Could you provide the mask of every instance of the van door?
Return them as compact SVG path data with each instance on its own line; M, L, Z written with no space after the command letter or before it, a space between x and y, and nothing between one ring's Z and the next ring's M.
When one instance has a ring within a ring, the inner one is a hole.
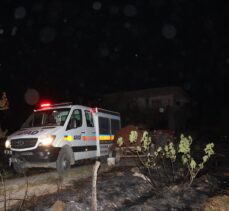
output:
M84 139L87 145L88 157L93 158L91 157L96 157L96 153L97 149L96 144L96 133L94 125L94 122L92 114L89 110L84 110L85 128L85 134Z
M71 142L72 147L74 154L74 156L75 160L79 160L84 158L83 153L86 149L82 137L84 130L83 121L83 117L82 110L80 109L74 109L69 120L66 130L65 139L66 140Z

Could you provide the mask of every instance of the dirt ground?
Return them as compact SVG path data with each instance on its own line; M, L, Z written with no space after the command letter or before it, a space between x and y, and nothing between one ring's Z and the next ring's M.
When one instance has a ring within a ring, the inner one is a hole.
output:
M56 171L51 169L34 170L27 176L22 176L15 178L5 180L1 182L0 189L0 210L12 210L10 209L17 210L23 205L20 205L34 200L38 197L42 196L46 196L57 193L61 190L65 189L70 186L73 182L87 178L92 175L92 170L93 164L87 164L76 167L72 168L68 176L63 179L59 178L59 177ZM101 173L109 168L105 165L100 168ZM16 207L16 209L12 208Z
M205 208L210 204L214 204L214 197L224 196L223 201L229 194L229 169L225 166L217 172L203 175L196 179L191 187L185 186L182 188L176 185L172 185L156 190L152 190L150 185L139 171L137 167L125 164L117 166L111 168L104 164L99 169L97 184L97 188L98 210L171 210L201 210ZM60 181L55 171L28 176L28 180L23 177L15 179L5 180L6 196L7 200L5 205L7 209L13 211L18 210L51 211L58 202L60 207L64 210L72 211L77 210L91 210L91 200L92 164L88 164L72 168L69 176L62 181ZM1 185L1 191L0 202L1 210L4 210L4 191ZM218 202L220 198L216 198Z

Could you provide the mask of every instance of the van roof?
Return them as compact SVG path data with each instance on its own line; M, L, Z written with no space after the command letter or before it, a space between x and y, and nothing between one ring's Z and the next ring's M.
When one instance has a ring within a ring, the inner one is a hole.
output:
M92 107L85 106L81 105L74 104L73 106L73 104L69 105L59 104L52 104L54 105L50 105L50 106L37 109L33 110L36 111L48 110L55 109L66 108L70 108L74 107L82 109L92 109ZM95 108L96 110L96 112L106 113L110 114L119 115L121 114L118 112L113 111L105 109L95 107L93 107L93 109Z

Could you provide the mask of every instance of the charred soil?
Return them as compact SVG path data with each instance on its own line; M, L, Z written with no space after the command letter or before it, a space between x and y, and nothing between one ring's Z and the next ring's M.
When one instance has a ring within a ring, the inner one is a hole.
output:
M119 165L105 171L100 171L98 175L97 184L97 188L98 210L202 210L208 201L212 203L211 199L215 196L228 196L229 190L229 169L224 166L217 171L198 176L190 188L187 184L179 185L172 184L156 190L152 190L150 185L136 167L130 166L123 166ZM23 204L23 210L46 211L51 210L55 202L62 201L66 210L91 210L91 176L83 178L82 177L77 180L73 180L63 187L60 186L56 192L49 194L45 194L41 196L27 198ZM8 210L18 210L19 203L13 208Z

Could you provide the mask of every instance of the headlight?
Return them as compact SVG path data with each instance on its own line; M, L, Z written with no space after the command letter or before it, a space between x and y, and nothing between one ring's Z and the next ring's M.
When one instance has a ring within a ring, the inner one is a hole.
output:
M8 138L5 142L5 148L7 149L11 147L11 142Z
M39 139L40 145L44 146L48 146L51 145L54 140L56 136L52 135L49 135L45 137Z

